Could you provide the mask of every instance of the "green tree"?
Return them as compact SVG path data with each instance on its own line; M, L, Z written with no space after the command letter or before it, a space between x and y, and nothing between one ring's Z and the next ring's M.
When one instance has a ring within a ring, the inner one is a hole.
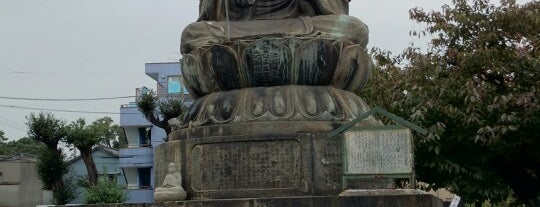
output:
M116 180L116 176L112 181L108 180L108 176L101 176L95 186L88 186L85 196L86 202L89 204L115 203L124 203L127 199L127 195L122 186L118 186ZM108 171L104 170L104 175L106 175Z
M41 150L45 149L45 145L42 143L38 141L25 137L20 139L3 143L0 147L0 154L7 155L25 155L37 158Z
M172 131L172 129L168 122L170 120L174 118L182 118L187 110L187 105L186 107L180 97L170 96L165 98L161 98L152 91L151 92L142 95L137 101L137 105L139 109L143 114L149 122L156 126L165 130L167 137ZM167 140L167 138L164 139Z
M98 130L99 126L90 125L86 125L86 121L83 119L79 119L76 121L71 123L68 127L68 132L65 138L66 142L73 145L80 151L80 155L85 164L87 171L89 185L91 186L96 184L98 179L97 169L94 161L92 153L93 147L103 141L100 133L106 133L103 131Z
M40 112L38 115L32 113L27 118L27 125L29 129L28 134L31 139L41 142L47 147L39 153L37 165L38 176L42 181L45 189L52 190L55 204L60 204L60 205L68 203L73 198L63 193L65 188L62 176L68 172L68 168L67 164L64 160L64 156L58 147L58 143L67 135L67 132L64 121L55 118L53 114Z
M4 133L1 129L0 131L0 155L2 155L7 154L7 150L5 145L5 141L7 141L7 139L4 135Z
M64 186L59 190L55 192L53 192L54 203L62 203L66 204L73 200L79 194L77 191L77 186L75 177L71 174L74 172L69 172L67 176L64 177Z
M447 188L463 197L465 201L479 204L486 199L499 203L514 193L522 202L537 206L540 193L540 139L536 139L540 131L540 58L540 2L531 2L524 5L516 5L514 1L502 1L499 5L486 0L453 0L452 5L444 5L441 11L424 11L417 8L410 11L411 19L428 26L425 30L411 32L415 36L431 35L430 47L426 53L416 48L409 48L401 55L393 57L388 53L374 50L375 70L370 86L360 95L371 105L383 107L430 130L429 135L418 139L416 145L416 167L418 179L428 183L434 188Z
M93 122L91 126L98 136L101 141L100 144L110 147L118 148L123 147L127 145L127 141L122 128L115 124L111 117L103 117Z
M0 143L5 143L3 142L7 141L7 137L5 137L5 132L4 134L3 130L0 130Z

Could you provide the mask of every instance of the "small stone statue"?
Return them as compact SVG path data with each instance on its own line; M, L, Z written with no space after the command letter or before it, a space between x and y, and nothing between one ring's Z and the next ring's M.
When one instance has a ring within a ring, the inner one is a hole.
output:
M169 163L168 168L168 173L165 178L162 185L156 188L154 194L155 200L158 202L186 200L187 195L182 186L182 179L181 174L175 163Z

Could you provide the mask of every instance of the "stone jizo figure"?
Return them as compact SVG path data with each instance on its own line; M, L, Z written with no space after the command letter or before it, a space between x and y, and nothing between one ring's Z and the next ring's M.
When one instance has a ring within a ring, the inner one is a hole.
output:
M190 24L182 34L181 50L183 54L189 53L195 49L230 40L243 39L251 37L257 38L263 36L317 37L324 38L338 39L365 47L368 42L368 29L366 25L356 18L347 15L349 0L228 0L227 4L222 0L201 0L200 7L200 16L198 22ZM230 22L227 22L227 12L229 17Z
M187 195L182 186L182 178L178 168L175 163L169 163L168 168L168 173L165 178L162 185L156 188L154 195L157 202L170 201L186 200Z

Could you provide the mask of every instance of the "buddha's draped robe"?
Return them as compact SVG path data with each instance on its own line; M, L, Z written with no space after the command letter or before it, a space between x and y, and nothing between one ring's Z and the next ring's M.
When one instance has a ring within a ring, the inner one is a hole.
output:
M196 49L232 39L277 35L282 36L309 37L332 38L350 42L366 47L368 40L368 30L366 25L358 19L348 16L348 0L228 0L229 23L227 23L225 0L201 0L199 21L188 26L183 32L181 47L182 53L188 53Z

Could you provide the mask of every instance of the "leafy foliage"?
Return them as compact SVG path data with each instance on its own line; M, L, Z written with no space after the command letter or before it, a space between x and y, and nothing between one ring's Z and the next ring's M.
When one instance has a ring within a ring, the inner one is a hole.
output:
M65 122L56 118L51 114L41 113L37 115L33 114L27 117L28 121L29 132L28 133L31 139L22 139L14 143L22 143L42 142L46 147L39 152L37 167L38 169L38 174L46 189L52 189L55 204L65 204L74 198L74 190L73 183L69 178L64 183L63 176L68 173L68 166L62 153L58 146L59 142L63 141L74 146L81 152L81 156L87 169L88 177L88 183L91 187L96 184L98 180L97 170L92 155L93 147L101 143L106 143L109 145L117 139L120 139L124 132L116 125L115 125L110 117L105 117L97 120L90 125L86 125L85 119L80 119L66 126ZM12 150L16 150L19 148L13 147Z
M127 195L123 188L116 184L116 178L113 179L113 181L109 181L107 176L101 176L98 181L96 185L88 187L85 196L86 202L89 204L117 203L124 203L127 199ZM106 175L108 171L104 170L104 174Z
M37 169L38 175L40 179L43 183L45 189L52 189L53 191L62 188L63 186L62 176L68 172L68 165L64 160L64 156L60 153L47 149L45 149L40 152L37 163Z
M14 141L12 141L5 143L0 144L0 154L5 155L24 155L34 157L38 157L40 151L45 149L45 145L42 143L38 141L28 138L25 137Z
M49 113L44 113L42 112L37 115L33 113L27 117L28 121L27 124L29 129L28 134L30 138L41 142L45 144L48 148L52 150L57 148L58 143L65 137L67 133L64 121L57 119L53 115Z
M91 126L95 133L99 136L100 144L110 147L119 148L127 145L127 141L124 133L121 127L115 124L111 117L103 117L93 122Z
M86 121L83 119L79 119L68 126L68 131L67 135L65 139L67 143L74 145L80 152L83 160L85 164L87 171L89 184L93 185L97 183L98 175L96 166L92 156L92 151L93 147L102 142L106 135L104 134L109 132L107 130L102 130L100 126L96 125L86 125Z
M173 96L169 96L165 98L161 98L151 91L150 92L142 95L137 101L137 105L140 111L141 111L148 121L152 123L152 124L165 130L166 134L168 135L172 132L172 128L168 123L168 121L174 118L180 118L184 116L187 110L187 106L184 105L182 100L178 97Z
M3 142L7 141L7 137L5 137L5 135L4 131L0 130L0 143L5 143Z
M94 146L101 142L101 137L97 133L94 127L86 125L86 121L83 119L78 119L77 121L73 122L68 126L67 131L67 136L65 137L65 141L70 144L72 144L79 149L90 149Z
M7 154L7 150L5 145L6 145L5 141L7 141L7 138L3 135L5 134L1 129L0 132L0 155L2 155Z
M74 200L78 193L77 193L76 189L77 187L75 181L73 177L68 177L64 179L64 185L59 189L53 192L53 203L59 205L63 205L68 203Z
M53 190L53 196L56 204L64 204L68 202L70 198L69 196L62 192L65 188L62 176L68 172L68 167L61 150L57 146L60 141L68 134L65 126L65 122L55 118L52 114L42 113L37 115L33 114L27 117L28 121L27 124L29 129L28 134L31 139L41 142L47 147L39 153L37 165L38 176L42 181L45 189Z
M425 54L417 48L407 48L402 55L395 57L385 51L373 50L376 64L372 82L362 94L371 105L383 107L430 130L429 135L418 139L416 145L416 168L419 180L429 183L434 188L446 188L462 196L465 201L480 204L483 200L502 201L514 193L520 201L534 205L540 194L540 141L537 137L540 132L540 53L540 2L531 2L524 5L516 5L514 1L504 1L496 5L487 0L454 0L452 5L444 5L441 11L427 12L417 8L410 11L411 19L428 26L425 30L411 32L417 36L432 35L431 46Z

